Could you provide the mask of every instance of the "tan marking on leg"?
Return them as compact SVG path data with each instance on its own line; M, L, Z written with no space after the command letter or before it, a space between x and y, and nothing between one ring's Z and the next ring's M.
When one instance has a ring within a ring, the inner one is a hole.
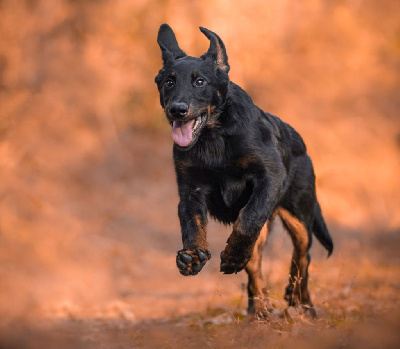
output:
M246 267L253 271L257 271L258 269L259 262L261 257L261 253L260 248L261 248L265 245L268 233L267 223L266 223L261 230L260 234L256 242L253 253L252 257L248 263Z
M309 239L307 230L303 223L299 219L283 208L279 208L277 211L288 231L292 239L294 248L293 253L290 271L290 278L289 283L292 283L293 294L292 296L298 301L303 304L311 304L307 283L308 283L308 266L309 262L308 255Z
M302 222L294 216L288 211L282 208L278 208L277 212L289 229L289 232L291 236L299 250L303 251L307 251L309 242L308 233L306 228Z
M266 314L271 307L268 301L265 288L264 282L262 278L261 263L262 265L262 249L266 242L268 233L268 221L262 229L258 238L255 245L252 256L245 268L248 275L248 282L249 304L248 311L256 315L260 315L260 313Z
M206 250L208 247L208 243L206 239L207 237L206 229L204 223L203 223L200 215L196 214L193 218L198 231L195 241L196 245L201 249Z

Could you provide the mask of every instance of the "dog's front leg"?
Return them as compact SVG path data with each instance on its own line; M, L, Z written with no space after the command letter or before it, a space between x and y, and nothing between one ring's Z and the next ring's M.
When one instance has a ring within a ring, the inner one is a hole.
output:
M200 188L193 189L185 188L184 189L180 188L180 202L178 208L178 212L181 226L182 234L183 249L177 252L177 265L181 274L186 276L189 275L195 275L199 273L207 261L212 257L208 249L208 244L206 238L207 212L205 198Z
M228 274L240 272L244 268L251 258L254 247L261 230L265 223L271 216L278 202L285 173L283 169L278 169L276 173L272 176L267 174L254 180L254 190L248 202L241 210L238 217L233 226L233 230L228 239L226 247L221 253L221 272Z

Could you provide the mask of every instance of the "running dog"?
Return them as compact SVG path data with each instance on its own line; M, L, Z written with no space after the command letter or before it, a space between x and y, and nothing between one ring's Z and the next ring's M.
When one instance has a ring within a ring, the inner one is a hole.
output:
M301 306L314 317L315 313L308 289L308 268L310 261L309 251L313 233L331 255L333 248L333 243L323 218L316 196L313 166L301 136L289 125L277 117L263 111L255 105L249 95L237 85L230 81L228 74L230 68L224 43L217 34L205 28L199 29L211 41L208 51L200 57L191 57L180 49L173 31L167 24L162 24L159 30L157 41L162 51L163 66L155 79L159 91L161 105L172 128L173 155L180 200L178 210L182 235L183 249L177 252L176 262L181 275L197 275L211 257L207 241L207 225L208 215L225 224L232 225L232 232L221 255L221 273L232 274L245 269L248 275L248 313L268 316L270 309L262 278L261 266L262 250L266 240L270 223L276 216L280 217L292 240L294 248L290 271L289 283L285 291L285 298L290 306Z

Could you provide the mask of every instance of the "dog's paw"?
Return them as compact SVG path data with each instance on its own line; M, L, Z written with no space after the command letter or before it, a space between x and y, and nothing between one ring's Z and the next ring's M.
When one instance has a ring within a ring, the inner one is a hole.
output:
M294 290L294 286L291 284L290 284L286 287L285 292L284 298L288 303L289 307L291 306L295 306L300 303L298 298L295 294Z
M202 251L204 250L197 249L191 250L187 249L183 249L178 251L176 259L177 266L181 274L185 276L191 275L195 275L199 273L207 261L211 258L211 254L208 250Z
M267 321L272 318L276 316L276 309L273 308L270 301L268 297L262 296L257 296L252 298L252 303L248 308L248 315L253 317L258 320L262 320Z
M315 319L317 316L316 312L310 300L308 299L301 299L298 290L296 293L292 284L290 284L286 287L285 292L285 294L284 299L288 302L289 308L297 309L296 310L297 312L310 318Z
M302 305L303 310L306 317L308 317L312 319L317 319L317 314L313 305Z
M315 310L313 306L311 305L299 305L297 306L291 306L284 310L284 315L287 320L292 321L297 320L295 319L310 320L315 320L317 319L317 315Z
M220 271L224 273L224 274L228 274L237 273L244 269L247 264L251 258L251 254L247 254L243 256L237 255L232 255L228 253L225 250L221 252L221 262Z

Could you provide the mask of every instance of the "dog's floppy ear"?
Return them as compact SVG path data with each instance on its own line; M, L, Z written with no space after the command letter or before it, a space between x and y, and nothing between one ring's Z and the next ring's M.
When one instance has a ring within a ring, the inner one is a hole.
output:
M209 58L213 60L217 68L227 73L229 72L230 68L228 62L228 58L226 52L225 46L219 36L213 32L203 27L200 27L201 32L210 40L210 46L206 54L201 57L205 59Z
M174 33L170 26L167 24L162 24L159 29L157 40L162 52L162 58L165 64L176 59L181 58L186 56L186 53L180 49Z

